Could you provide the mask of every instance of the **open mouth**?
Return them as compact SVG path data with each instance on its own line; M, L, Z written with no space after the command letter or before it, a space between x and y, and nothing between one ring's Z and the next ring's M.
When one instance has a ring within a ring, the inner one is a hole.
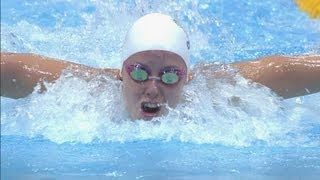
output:
M160 111L161 107L161 105L157 103L144 102L141 104L141 108L143 112L149 115L155 115Z

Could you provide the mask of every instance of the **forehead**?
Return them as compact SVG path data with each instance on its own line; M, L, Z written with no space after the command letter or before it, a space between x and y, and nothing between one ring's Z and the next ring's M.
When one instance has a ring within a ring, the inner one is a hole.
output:
M178 55L174 53L168 51L158 50L147 50L149 51L145 51L139 52L129 57L126 61L126 62L131 63L143 63L147 65L154 66L171 66L186 67L186 65L183 59Z

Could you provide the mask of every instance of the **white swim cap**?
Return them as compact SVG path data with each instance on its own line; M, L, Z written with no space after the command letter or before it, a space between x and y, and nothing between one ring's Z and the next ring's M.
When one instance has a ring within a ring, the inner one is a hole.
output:
M122 63L128 58L132 55L139 52L149 50L163 50L172 52L182 57L186 64L189 69L189 52L190 46L188 38L185 32L180 26L175 23L174 19L167 15L162 14L158 13L152 13L144 16L140 18L136 21L128 32L123 46L122 53Z

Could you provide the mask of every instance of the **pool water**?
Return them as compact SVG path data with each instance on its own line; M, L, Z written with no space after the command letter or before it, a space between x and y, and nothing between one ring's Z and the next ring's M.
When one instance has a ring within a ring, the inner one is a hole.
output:
M165 117L159 117L150 122L140 121L130 121L122 103L121 84L102 75L88 82L82 80L65 71L62 77L54 84L48 84L48 91L43 94L34 93L23 99L15 100L1 97L1 179L206 179L320 179L320 93L284 100L276 96L270 89L251 83L239 76L235 85L227 84L220 80L207 78L200 75L185 87L184 92L185 101ZM2 0L1 5L1 51L35 53L80 63L95 67L120 67L119 61L122 44L126 31L137 18L149 12L162 12L173 16L190 36L192 55L191 59L192 65L202 62L228 63L253 59L268 55L276 54L291 55L320 53L320 19L311 19L297 8L294 2L289 0L273 0L261 1L249 0L241 2L234 0L229 1L217 0L173 1L100 1L94 0L80 1L72 0L66 1ZM240 98L239 103L233 105L232 98ZM206 86L208 81L215 82L213 86Z

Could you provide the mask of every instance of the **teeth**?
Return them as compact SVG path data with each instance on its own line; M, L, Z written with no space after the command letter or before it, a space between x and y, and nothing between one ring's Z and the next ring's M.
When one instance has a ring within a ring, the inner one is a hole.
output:
M150 103L146 103L143 105L149 108L156 108L160 106L158 104Z

